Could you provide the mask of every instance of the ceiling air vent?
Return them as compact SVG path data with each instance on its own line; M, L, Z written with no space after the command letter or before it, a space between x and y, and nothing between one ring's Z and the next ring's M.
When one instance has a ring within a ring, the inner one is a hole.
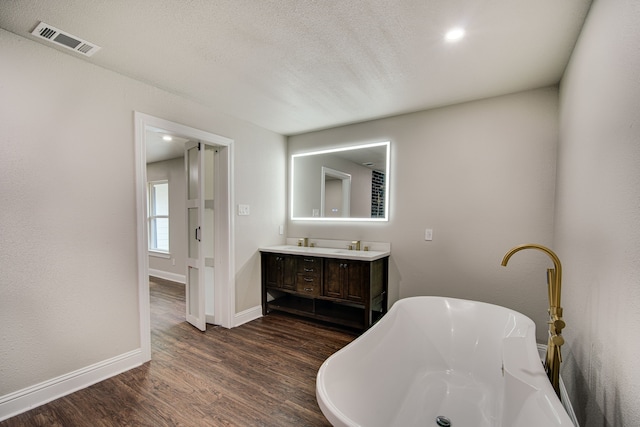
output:
M89 57L101 49L101 47L60 30L41 21L40 23L31 33L40 38L75 51L81 54Z

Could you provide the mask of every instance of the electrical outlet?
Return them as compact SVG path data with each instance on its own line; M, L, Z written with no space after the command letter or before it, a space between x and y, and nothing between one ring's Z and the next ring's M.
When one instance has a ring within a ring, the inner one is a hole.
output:
M250 206L247 204L239 204L238 207L238 215L243 216L249 215L250 213Z
M425 236L424 234L425 241L432 241L433 239L433 230L431 229L425 229Z

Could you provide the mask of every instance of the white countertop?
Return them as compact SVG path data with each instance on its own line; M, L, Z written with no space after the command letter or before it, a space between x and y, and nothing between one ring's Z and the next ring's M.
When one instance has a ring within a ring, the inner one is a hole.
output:
M278 253L294 255L307 255L319 257L356 260L373 261L383 258L390 255L390 250L371 250L367 251L361 250L352 250L335 248L319 247L306 247L294 245L275 245L277 246L263 247L259 248L259 251L263 252Z

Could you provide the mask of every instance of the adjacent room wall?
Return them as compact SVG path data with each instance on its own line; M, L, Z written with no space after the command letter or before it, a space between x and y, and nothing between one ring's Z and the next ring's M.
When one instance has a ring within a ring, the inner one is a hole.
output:
M514 245L531 242L552 245L553 213L558 122L558 88L548 88L289 137L289 155L315 148L391 140L390 201L390 219L388 223L322 223L306 221L288 221L289 237L308 237L391 242L390 300L419 295L440 295L484 301L510 307L527 315L536 321L538 339L546 344L547 312L546 268L552 265L543 253L529 251L516 254L505 269L499 265L503 256ZM433 241L424 241L424 228L433 228Z
M638 361L640 349L640 192L640 4L635 0L606 1L596 0L593 4L561 85L560 104L560 141L558 161L555 244L564 268L563 300L566 344L563 349L564 364L561 372L568 389L581 427L622 426L640 426L640 368Z
M149 268L151 273L166 279L185 283L187 243L186 214L186 177L184 157L147 164L147 181L168 180L169 188L169 246L171 258L167 258L149 255Z
M278 231L285 215L286 138L230 117L170 93L95 66L83 60L0 29L0 222L0 326L0 400L6 395L140 348L137 269L135 161L134 156L134 110L234 139L234 202L251 205L251 216L234 217L235 280L238 312L260 304L258 246L283 243Z

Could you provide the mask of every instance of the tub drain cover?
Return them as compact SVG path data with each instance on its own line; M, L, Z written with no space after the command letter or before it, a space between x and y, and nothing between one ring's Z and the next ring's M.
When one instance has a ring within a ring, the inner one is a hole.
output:
M447 417L443 416L437 416L436 418L436 422L438 426L443 427L451 427L451 422Z

